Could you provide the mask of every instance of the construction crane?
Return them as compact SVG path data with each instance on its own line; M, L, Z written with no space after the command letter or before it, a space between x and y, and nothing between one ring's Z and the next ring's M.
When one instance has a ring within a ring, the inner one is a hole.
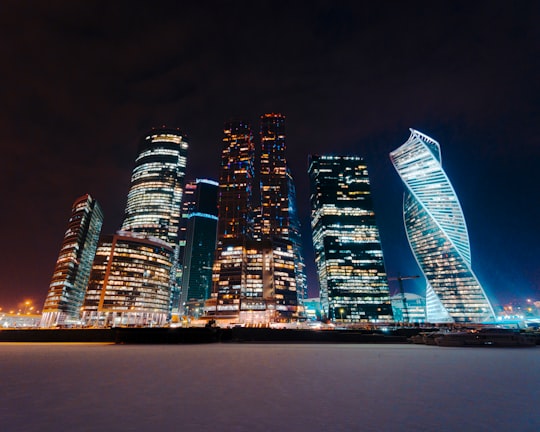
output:
M387 279L390 280L397 280L399 284L399 290L401 297L403 305L403 309L402 313L403 317L403 322L409 322L409 314L404 291L403 286L403 280L416 279L420 277L419 275L412 275L408 276L403 276L391 277Z

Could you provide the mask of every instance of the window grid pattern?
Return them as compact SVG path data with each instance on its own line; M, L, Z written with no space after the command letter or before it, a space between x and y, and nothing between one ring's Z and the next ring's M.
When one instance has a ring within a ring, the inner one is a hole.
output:
M390 153L390 157L406 188L404 199L404 223L410 247L427 281L426 300L426 308L427 320L433 322L480 322L493 319L495 315L490 302L472 270L469 239L464 216L456 194L442 166L440 147L438 143L429 137L411 128L411 136L402 146Z

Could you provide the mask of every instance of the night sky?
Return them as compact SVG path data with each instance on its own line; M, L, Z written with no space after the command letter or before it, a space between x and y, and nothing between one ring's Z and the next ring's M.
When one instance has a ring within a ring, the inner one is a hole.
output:
M125 1L37 1L3 0L0 4L0 51L3 61L0 70L1 216L0 307L10 308L29 298L42 307L74 198L88 192L100 202L105 213L104 234L120 228L139 138L151 127L165 125L185 131L190 145L187 178L218 177L223 122L235 119L249 120L257 133L260 113L281 112L287 116L287 153L296 183L309 272L310 295L318 295L309 227L309 198L307 159L309 153L355 154L367 158L388 275L421 274L408 247L402 221L402 184L387 155L409 137L409 126L426 133L441 144L443 165L459 197L468 226L474 270L495 304L528 297L540 299L539 231L540 183L540 1L455 1L399 2L377 1ZM422 291L423 280L405 282L406 290Z

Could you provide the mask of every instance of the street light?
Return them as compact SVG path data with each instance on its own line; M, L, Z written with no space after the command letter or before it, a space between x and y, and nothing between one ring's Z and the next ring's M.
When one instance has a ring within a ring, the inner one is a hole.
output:
M34 308L32 307L31 309L30 307L32 303L32 301L30 300L26 300L24 303L24 314L28 314L28 311L32 309Z

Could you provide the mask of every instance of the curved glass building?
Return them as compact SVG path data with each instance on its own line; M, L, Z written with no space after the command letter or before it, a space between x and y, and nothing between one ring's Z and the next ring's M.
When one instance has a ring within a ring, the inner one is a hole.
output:
M88 325L100 327L105 326L130 325L144 326L165 325L168 316L170 296L170 277L173 261L174 251L167 243L156 238L148 239L143 234L124 231L119 231L114 235L103 236L97 249L82 311L82 319Z
M483 289L471 268L471 255L467 228L461 207L456 194L442 166L439 142L411 128L411 135L405 143L390 154L391 160L406 188L404 199L404 221L406 232L411 249L427 281L426 296L426 314L428 322L479 322L494 319L494 311Z
M122 230L141 233L148 237L155 237L166 242L173 248L177 247L179 239L180 214L187 157L188 145L182 133L175 129L165 128L158 128L153 130L145 136L140 145L132 175Z

